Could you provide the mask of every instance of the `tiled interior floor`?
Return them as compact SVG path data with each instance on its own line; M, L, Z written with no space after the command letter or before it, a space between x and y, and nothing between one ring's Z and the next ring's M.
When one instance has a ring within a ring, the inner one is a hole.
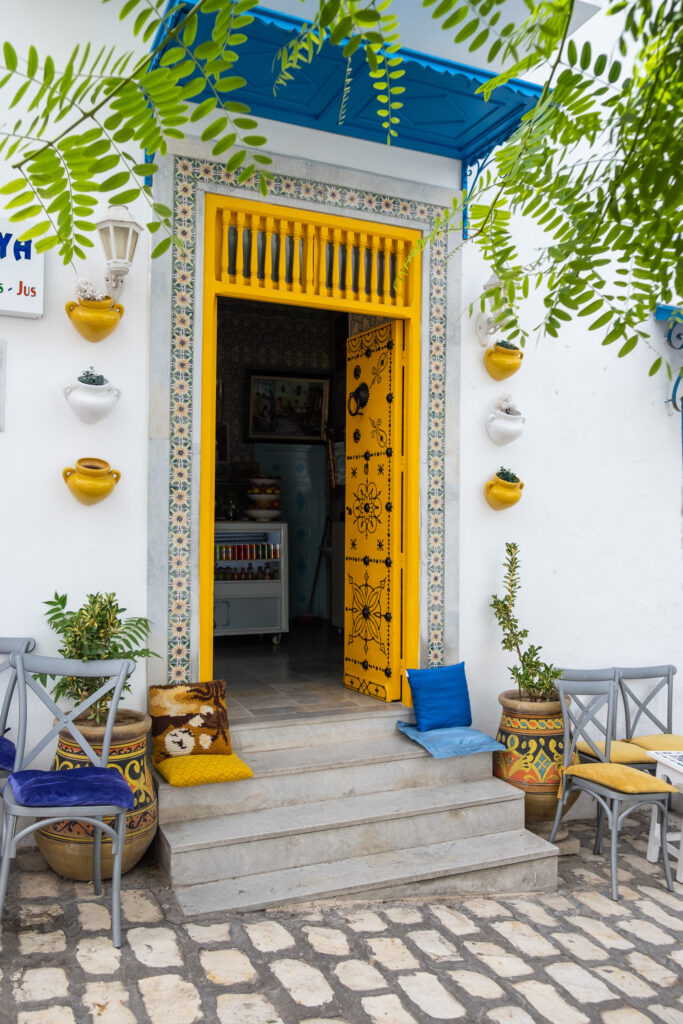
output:
M310 717L356 713L361 709L370 713L386 711L388 704L343 687L343 636L328 623L318 620L312 624L292 623L290 632L283 634L280 645L274 645L269 635L220 638L214 642L214 676L225 680L228 710L231 724L285 720L294 717Z

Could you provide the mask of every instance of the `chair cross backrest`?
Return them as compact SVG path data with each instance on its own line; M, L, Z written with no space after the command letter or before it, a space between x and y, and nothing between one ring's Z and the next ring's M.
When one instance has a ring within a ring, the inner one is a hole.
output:
M562 706L564 731L563 765L567 768L572 763L578 742L584 741L588 744L594 756L600 761L609 762L611 742L614 736L618 689L616 669L600 670L564 670L556 685ZM598 743L604 744L604 751L599 747Z
M674 665L660 665L635 668L618 668L617 672L624 708L626 727L626 739L630 739L637 734L638 724L642 721L640 729L641 733L655 727L654 732L671 733L673 721L673 679L676 669ZM658 694L666 688L666 721L662 720L655 711L655 704ZM637 684L647 684L643 688Z
M0 637L0 675L10 667L9 655L13 653L28 653L34 650L35 644L35 639L26 637ZM6 686L0 710L0 736L4 735L7 730L7 721L16 683L16 670L12 667L10 676Z
M17 747L19 769L25 769L58 734L65 727L77 742L95 767L107 767L111 740L118 703L127 678L134 671L135 663L129 660L109 660L85 662L71 659L53 658L28 654L14 653L10 655L10 665L16 669L19 706L19 721ZM67 712L58 706L38 677L42 675L53 677L76 676L104 680L96 691ZM108 693L112 694L110 706L106 718L101 754L96 753L78 726L77 719ZM50 729L26 753L27 693L30 689L54 717L55 721Z

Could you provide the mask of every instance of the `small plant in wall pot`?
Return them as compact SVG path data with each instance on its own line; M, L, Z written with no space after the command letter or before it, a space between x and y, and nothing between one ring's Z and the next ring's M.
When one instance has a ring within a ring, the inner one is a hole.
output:
M493 478L487 481L484 488L484 494L489 505L496 510L504 510L516 504L521 498L524 485L515 473L505 467L501 467Z
M525 426L526 420L514 403L510 395L506 394L500 397L494 406L494 410L487 416L486 425L487 432L492 441L498 445L504 445L519 437Z
M524 353L513 342L502 340L495 343L484 352L484 361L486 369L490 376L497 380L501 380L517 372L521 366Z
M67 385L64 389L65 398L76 415L85 423L94 423L102 419L110 413L116 404L120 396L120 390L112 386L106 378L91 367L79 374L75 384Z
M78 278L75 285L76 301L67 302L65 308L68 316L76 329L87 341L97 342L108 336L115 329L124 313L124 307L119 303L115 303L112 297L94 286L90 281Z

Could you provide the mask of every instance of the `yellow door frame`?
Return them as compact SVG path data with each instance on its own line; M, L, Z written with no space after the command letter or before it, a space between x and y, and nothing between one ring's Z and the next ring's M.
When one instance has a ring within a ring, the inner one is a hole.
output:
M389 279L421 237L420 231L349 218L209 193L205 202L205 238L203 284L200 508L199 513L199 666L201 679L213 679L214 529L215 515L215 453L218 299L223 296L404 320L405 358L404 402L405 443L403 468L405 483L403 530L404 576L402 619L402 700L410 700L404 667L419 664L419 587L420 553L419 508L420 378L421 254L415 254L394 288ZM250 236L249 246L243 246L244 235Z

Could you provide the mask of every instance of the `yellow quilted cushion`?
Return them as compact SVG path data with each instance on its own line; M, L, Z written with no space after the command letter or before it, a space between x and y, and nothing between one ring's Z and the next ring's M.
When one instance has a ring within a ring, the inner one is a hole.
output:
M643 763L648 762L657 763L645 753L642 747L638 747L626 741L619 741L613 740L610 747L610 759L611 763L626 764ZM587 741L579 741L577 745L577 752L594 757L595 753ZM595 745L604 755L605 741L596 741Z
M228 755L206 755L198 756L188 755L172 757L162 761L155 767L170 785L180 787L192 786L251 778L254 772L235 753Z
M674 734L657 733L656 734L633 737L629 742L647 750L656 750L683 751L683 736Z
M620 792L633 794L650 793L677 792L677 788L646 772L625 765L610 763L581 764L568 767L565 771L564 775L582 778L611 788Z

